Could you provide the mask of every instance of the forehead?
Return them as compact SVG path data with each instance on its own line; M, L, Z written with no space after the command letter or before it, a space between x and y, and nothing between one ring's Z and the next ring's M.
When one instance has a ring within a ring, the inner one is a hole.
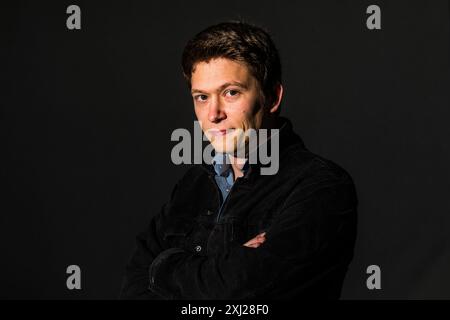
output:
M243 63L224 58L216 58L206 62L200 62L196 64L191 77L191 84L193 89L203 90L204 91L213 90L221 86L225 83L239 82L251 86L255 79L253 77L250 73L248 67Z

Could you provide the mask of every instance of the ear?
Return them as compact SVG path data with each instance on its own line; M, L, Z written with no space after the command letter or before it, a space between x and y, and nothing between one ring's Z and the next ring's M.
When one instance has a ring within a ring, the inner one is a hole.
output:
M276 94L270 108L270 113L274 113L278 110L282 100L283 94L283 87L281 83L279 83L278 85L277 83L275 90Z

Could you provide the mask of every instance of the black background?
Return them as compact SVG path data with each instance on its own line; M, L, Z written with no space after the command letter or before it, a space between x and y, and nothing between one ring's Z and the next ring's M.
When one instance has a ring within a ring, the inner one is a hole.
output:
M449 249L450 205L450 164L449 43L449 9L447 1L226 1L53 1L18 2L1 6L1 135L0 298L29 298L100 299L117 297L126 263L134 245L134 237L167 200L175 183L189 167L172 165L170 152L175 143L170 141L171 132L177 128L193 129L194 114L191 99L181 74L180 57L186 41L205 27L228 19L239 18L267 27L281 52L285 93L281 114L289 117L309 149L342 165L354 178L360 199L358 233L355 256L346 279L342 297L348 299L450 298L450 253ZM72 264L80 265L82 272L82 290L66 289L66 267ZM66 29L66 9L72 3L81 7L82 30ZM368 30L366 9L371 3L381 6L382 30ZM381 267L381 290L368 290L366 268L373 263Z

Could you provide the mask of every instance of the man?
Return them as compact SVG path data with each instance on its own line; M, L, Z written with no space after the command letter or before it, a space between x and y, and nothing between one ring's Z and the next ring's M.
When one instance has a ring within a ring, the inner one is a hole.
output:
M210 163L195 164L175 186L170 199L163 207L160 213L153 217L147 230L137 237L137 247L128 264L121 294L123 299L248 299L339 298L343 280L352 257L356 233L356 214L357 200L353 182L347 172L332 162L308 151L288 119L279 115L283 92L279 55L269 35L260 28L241 22L227 22L210 27L196 35L186 46L182 58L183 71L193 97L195 113L203 131L215 150L214 160ZM252 129L258 131L274 128L277 135L258 140L258 151L263 144L278 152L279 166L274 174L260 174L267 165L259 160L251 162L249 158L256 150L250 150L246 132ZM271 147L276 136L279 149ZM245 153L237 153L243 146Z

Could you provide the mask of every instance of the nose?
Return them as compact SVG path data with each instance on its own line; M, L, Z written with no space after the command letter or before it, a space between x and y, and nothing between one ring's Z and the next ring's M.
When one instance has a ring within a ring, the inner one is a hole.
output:
M216 98L211 98L208 111L208 117L209 121L214 122L214 123L219 122L225 118L226 118L225 111L224 113L223 107L220 101L220 99Z

